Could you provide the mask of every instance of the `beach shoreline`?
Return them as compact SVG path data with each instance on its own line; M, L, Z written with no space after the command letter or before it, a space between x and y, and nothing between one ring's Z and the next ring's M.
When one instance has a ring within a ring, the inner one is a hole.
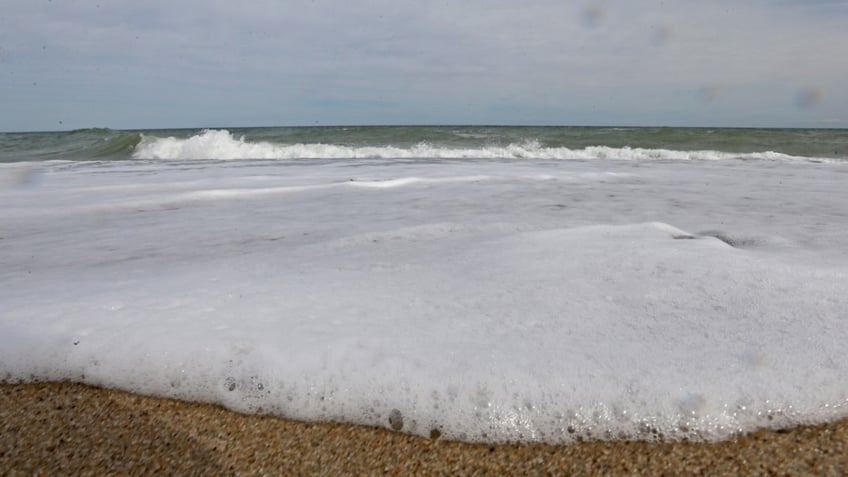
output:
M240 414L215 405L183 402L70 383L37 383L33 384L0 384L0 469L9 475L139 475L162 474L201 475L655 475L841 475L848 471L848 420L776 431L763 430L718 443L655 443L620 441L597 441L566 445L528 444L472 444L428 439L370 427L330 423L305 423L269 416Z

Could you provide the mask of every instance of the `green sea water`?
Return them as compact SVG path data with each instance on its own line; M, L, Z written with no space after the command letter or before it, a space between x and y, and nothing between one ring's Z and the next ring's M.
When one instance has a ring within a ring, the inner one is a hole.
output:
M770 129L586 127L441 126L326 126L309 127L226 128L233 138L243 144L278 148L298 145L305 157L320 156L319 146L337 146L347 148L376 148L378 157L391 157L392 151L413 149L423 155L432 150L434 157L442 157L439 151L463 151L463 157L474 157L474 151L490 151L480 157L486 157L493 149L520 146L532 151L518 154L533 156L532 150L547 151L562 149L553 156L568 159L569 152L597 147L618 150L625 148L671 151L711 151L733 154L761 154L770 153L810 159L848 160L848 129ZM11 162L55 160L124 160L139 158L140 146L170 139L178 143L202 136L205 130L200 129L152 130L117 130L97 128L58 132L0 133L0 162ZM225 144L208 144L210 158L215 158L214 151ZM610 153L597 152L598 157L610 156ZM292 157L297 152L289 151L284 157Z

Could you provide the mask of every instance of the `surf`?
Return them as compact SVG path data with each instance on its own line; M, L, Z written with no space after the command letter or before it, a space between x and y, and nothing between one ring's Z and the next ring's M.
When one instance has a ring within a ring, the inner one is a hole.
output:
M466 147L459 147L422 142L409 146L379 145L350 145L326 143L286 143L267 141L250 141L243 136L236 136L228 130L206 130L186 138L144 135L134 150L133 157L137 159L179 160L298 159L517 159L658 161L665 160L684 161L739 160L790 161L811 161L824 162L830 159L797 156L771 151L744 153L725 152L714 150L677 150L661 148L594 146L575 148L560 146L545 146L535 139L528 139L504 145L491 145L479 144Z

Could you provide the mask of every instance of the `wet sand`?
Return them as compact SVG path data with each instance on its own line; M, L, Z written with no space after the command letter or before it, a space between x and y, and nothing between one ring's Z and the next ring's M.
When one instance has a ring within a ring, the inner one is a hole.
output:
M848 471L848 420L817 426L806 426L783 431L761 431L716 444L694 443L587 442L571 445L478 445L426 439L369 427L322 423L303 423L265 416L243 415L215 406L139 396L123 392L65 383L0 384L0 474L17 475L472 475L845 475Z

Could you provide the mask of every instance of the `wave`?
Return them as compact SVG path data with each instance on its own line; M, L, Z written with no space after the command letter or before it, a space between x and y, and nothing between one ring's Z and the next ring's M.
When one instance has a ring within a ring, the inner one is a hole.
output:
M95 157L109 157L125 155L135 150L137 146L142 140L142 135L137 133L124 133L107 139L93 147L91 151Z
M773 151L739 153L710 150L682 150L628 147L591 146L582 148L547 147L532 139L500 146L455 147L431 144L425 142L403 147L388 145L350 145L315 143L300 143L290 144L266 142L250 142L243 137L236 137L227 130L205 130L188 138L164 137L142 135L131 156L137 159L184 160L201 159L227 160L244 159L415 159L559 159L582 160L600 159L619 160L723 160L730 159L829 162L833 159L795 156Z
M42 132L4 133L0 134L0 163L8 163L38 161L70 161L115 160L131 159L132 155L142 138L141 132L115 130L104 128L90 128L59 132Z
M92 128L82 128L70 130L65 133L71 135L78 134L108 134L116 132L116 131L110 128L96 127Z
M51 152L42 156L43 159L93 160L108 159L129 159L142 139L142 134L136 132L120 131L103 128L91 128L89 129L78 129L64 133L60 143L56 145L55 152Z

